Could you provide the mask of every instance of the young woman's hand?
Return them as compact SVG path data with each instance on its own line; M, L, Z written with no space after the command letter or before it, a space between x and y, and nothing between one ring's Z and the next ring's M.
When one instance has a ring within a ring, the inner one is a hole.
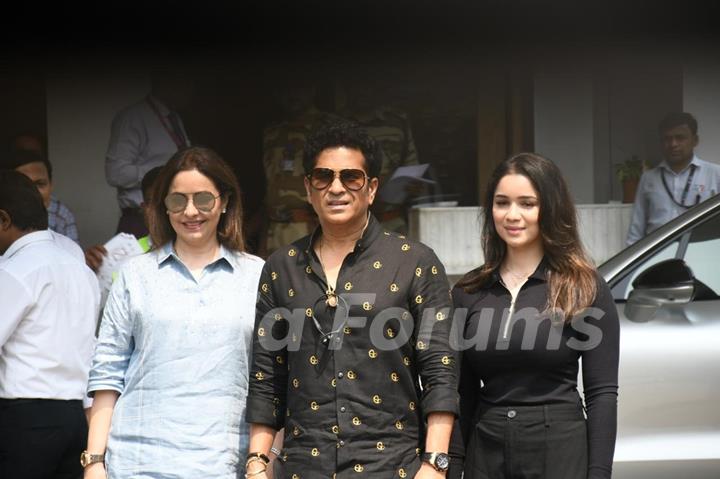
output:
M103 463L96 463L89 465L85 468L84 473L83 479L107 479L107 474Z

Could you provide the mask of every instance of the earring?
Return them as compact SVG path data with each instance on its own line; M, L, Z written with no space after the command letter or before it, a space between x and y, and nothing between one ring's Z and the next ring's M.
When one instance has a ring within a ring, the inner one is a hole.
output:
M169 215L170 213L170 211L168 210L166 210L166 214Z
M223 208L222 211L223 214L226 213L226 208Z

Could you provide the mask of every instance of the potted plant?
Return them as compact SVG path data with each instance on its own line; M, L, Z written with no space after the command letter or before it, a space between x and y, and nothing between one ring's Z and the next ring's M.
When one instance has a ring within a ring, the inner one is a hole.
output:
M615 165L615 171L618 179L621 183L623 187L623 203L633 203L634 201L639 180L644 170L644 165L637 155L632 155L629 159L621 163Z

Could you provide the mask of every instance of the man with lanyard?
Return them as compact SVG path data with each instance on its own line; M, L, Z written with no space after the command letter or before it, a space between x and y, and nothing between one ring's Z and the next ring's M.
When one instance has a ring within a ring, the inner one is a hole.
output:
M669 113L659 124L662 150L665 158L657 167L644 172L640 180L633 209L632 219L627 238L627 243L631 244L678 216L689 208L720 192L720 165L701 160L693 152L699 141L697 121L690 113Z
M119 112L113 120L110 139L105 164L106 179L110 185L117 188L118 202L122 212L116 232L131 233L139 238L147 234L141 207L142 197L140 183L145 173L154 167L163 166L172 155L180 149L191 145L181 119L174 109L184 106L190 98L192 86L187 80L177 75L173 76L163 73L153 77L152 92L143 100Z
M273 463L273 477L312 479L349 477L443 479L449 463L447 454L450 434L458 406L456 365L450 343L451 303L445 271L432 249L385 230L369 210L377 192L381 161L376 143L358 124L342 122L325 126L307 138L303 159L306 195L321 225L310 235L280 249L269 257L260 279L246 420L251 424L247 477L265 479L271 452L277 455ZM284 449L270 448L276 431L284 428Z

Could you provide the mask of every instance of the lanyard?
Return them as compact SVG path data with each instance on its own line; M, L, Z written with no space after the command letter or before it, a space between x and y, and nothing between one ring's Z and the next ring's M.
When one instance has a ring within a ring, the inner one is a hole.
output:
M677 205L684 208L689 208L694 205L686 205L685 202L687 195L689 191L696 168L697 168L695 164L691 164L689 173L681 197L680 202L676 201L674 197L667 184L664 171L664 168L660 168L663 185L667 193L673 202ZM696 197L695 204L698 204L700 199L699 193Z
M175 130L172 125L168 125L167 118L159 110L156 104L151 98L147 98L147 102L160 121L163 127L176 145L179 149L187 145L181 132Z

